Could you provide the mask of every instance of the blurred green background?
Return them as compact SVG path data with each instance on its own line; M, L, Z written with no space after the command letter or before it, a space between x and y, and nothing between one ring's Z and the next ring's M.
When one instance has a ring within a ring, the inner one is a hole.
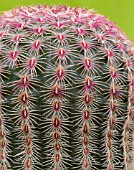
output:
M134 42L134 0L0 0L0 10L1 12L7 10L9 10L15 7L22 5L41 4L49 4L47 5L56 4L65 4L71 6L76 6L85 7L89 9L92 8L94 8L97 12L107 16L108 18L114 22L120 27L121 27L123 31L127 34L130 39Z

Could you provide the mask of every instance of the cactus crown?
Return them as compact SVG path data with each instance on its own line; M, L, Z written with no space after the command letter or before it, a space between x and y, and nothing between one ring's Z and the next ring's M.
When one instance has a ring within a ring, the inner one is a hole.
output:
M47 170L64 170L69 169L98 170L120 170L122 169L129 170L132 159L133 124L134 86L134 53L133 46L124 33L112 22L102 15L97 14L93 11L80 8L75 8L64 6L48 6L39 5L35 6L21 7L4 13L0 18L0 169L5 170L11 169L28 170L46 169Z

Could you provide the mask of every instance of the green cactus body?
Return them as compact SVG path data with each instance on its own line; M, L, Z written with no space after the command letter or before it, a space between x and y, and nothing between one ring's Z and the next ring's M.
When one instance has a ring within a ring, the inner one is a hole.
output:
M3 170L44 170L107 170L130 170L133 157L133 149L132 145L133 141L134 122L133 118L134 110L134 52L132 44L121 30L105 17L89 10L64 6L50 6L37 5L39 6L20 7L4 13L0 18L0 117L0 169Z

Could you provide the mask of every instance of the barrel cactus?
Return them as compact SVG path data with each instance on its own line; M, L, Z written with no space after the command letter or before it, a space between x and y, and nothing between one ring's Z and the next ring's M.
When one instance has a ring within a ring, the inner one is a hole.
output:
M3 13L0 17L0 169L3 170L90 170L130 170L132 166L134 148L133 143L134 139L133 135L134 127L134 48L131 42L123 32L112 22L102 15L96 14L93 10L89 10L77 7L36 5L36 6L19 7L13 10Z

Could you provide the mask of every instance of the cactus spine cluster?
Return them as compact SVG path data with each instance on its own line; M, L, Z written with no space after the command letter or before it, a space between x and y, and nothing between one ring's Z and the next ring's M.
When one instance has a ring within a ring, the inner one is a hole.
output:
M89 10L76 7L75 8L64 6L48 6L38 5L36 6L20 7L2 14L0 18L0 170L7 170L68 170L130 170L133 158L133 151L134 111L134 49L131 43L126 36L115 24L102 15L96 14L93 10Z

